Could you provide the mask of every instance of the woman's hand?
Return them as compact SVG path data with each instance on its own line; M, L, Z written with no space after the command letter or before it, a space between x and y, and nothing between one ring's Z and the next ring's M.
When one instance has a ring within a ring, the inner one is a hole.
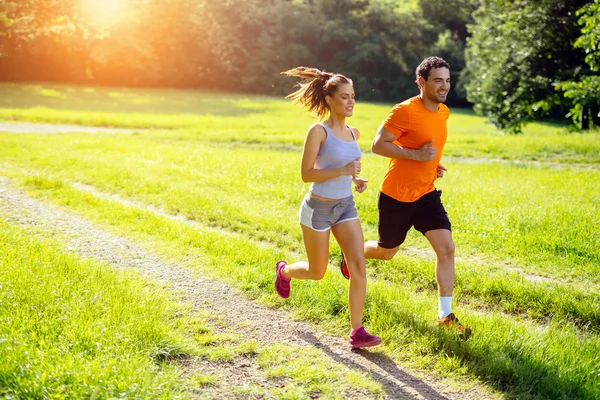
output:
M359 174L361 170L361 166L360 157L356 159L347 164L343 167L343 175L350 175L355 179Z
M358 178L358 177L353 180L355 185L355 190L359 193L360 193L364 192L367 188L367 182L369 181L361 178Z

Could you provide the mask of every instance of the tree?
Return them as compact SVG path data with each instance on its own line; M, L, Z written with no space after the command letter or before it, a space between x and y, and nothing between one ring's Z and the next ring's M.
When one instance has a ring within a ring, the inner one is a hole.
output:
M484 0L474 14L475 24L469 27L472 37L467 40L466 64L467 96L479 114L487 116L499 129L519 133L524 123L539 118L547 119L562 118L571 104L555 87L558 82L581 78L590 72L585 62L585 53L572 45L579 35L576 12L587 2L583 0L518 0L514 1L496 0Z
M66 75L73 80L79 79L84 73L85 68L81 66L84 58L82 54L85 50L81 45L85 33L79 23L77 2L73 0L5 0L0 3L0 68L9 78L26 79L35 76L39 79L47 79L52 80L61 75ZM43 64L43 68L38 67Z
M571 99L574 104L568 115L572 117L574 123L581 129L600 127L600 76L596 75L588 75L578 82L564 82L559 84L558 89L563 90L566 98ZM581 30L582 35L575 41L575 46L584 49L586 54L586 61L594 72L600 72L600 0L595 0L594 3L588 4L577 11L577 15L580 16L579 23L583 26Z

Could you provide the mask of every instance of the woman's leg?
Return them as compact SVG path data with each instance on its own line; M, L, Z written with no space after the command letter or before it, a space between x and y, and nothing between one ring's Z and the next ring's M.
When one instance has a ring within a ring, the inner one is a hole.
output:
M366 272L364 250L363 251L364 239L359 219L355 219L341 223L332 227L332 231L344 254L350 272L349 303L350 319L352 330L361 327L362 323L366 293Z
M309 262L301 261L288 265L281 271L285 278L304 279L318 280L322 279L326 272L328 263L329 251L329 243L330 231L321 232L315 231L301 224L305 248Z

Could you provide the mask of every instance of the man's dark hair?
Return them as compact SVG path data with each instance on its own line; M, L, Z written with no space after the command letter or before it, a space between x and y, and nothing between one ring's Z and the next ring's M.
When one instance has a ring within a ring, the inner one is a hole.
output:
M440 68L444 67L450 69L450 64L443 59L439 57L434 56L430 57L424 59L419 65L416 69L416 79L418 80L419 77L423 77L427 81L429 74L432 69Z

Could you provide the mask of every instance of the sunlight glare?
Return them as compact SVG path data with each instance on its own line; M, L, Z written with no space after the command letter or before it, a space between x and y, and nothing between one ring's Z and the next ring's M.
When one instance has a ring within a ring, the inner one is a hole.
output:
M109 28L117 24L123 19L124 7L123 0L81 0L82 13L85 19L91 24L101 28Z

